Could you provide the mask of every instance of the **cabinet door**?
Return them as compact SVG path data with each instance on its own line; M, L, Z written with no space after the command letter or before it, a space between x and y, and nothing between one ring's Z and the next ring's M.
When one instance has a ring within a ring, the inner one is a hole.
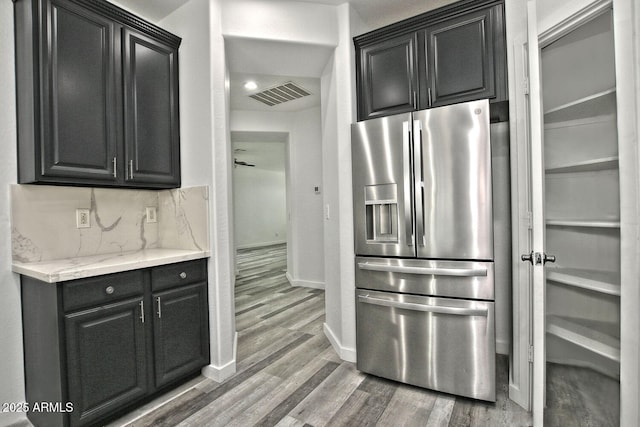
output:
M194 372L209 362L207 296L205 283L196 284L153 294L155 312L154 323L154 335L155 369L156 387L160 387L174 380Z
M427 56L428 92L426 105L420 105L424 108L486 98L496 98L496 51L494 32L497 28L494 24L501 9L500 5L491 8L469 13L428 27L424 33Z
M178 50L130 29L124 29L123 37L124 103L125 144L127 171L125 181L131 184L154 187L180 187L179 134L178 95Z
M115 95L116 80L114 46L115 23L66 0L55 0L50 2L43 2L45 20L41 43L42 97L42 138L40 144L41 159L35 158L36 173L39 168L43 181L69 182L115 182L117 178L114 170L117 144L117 109Z
M412 33L393 38L379 43L362 48L359 53L359 57L357 74L359 78L358 85L358 110L359 120L361 120L415 110L418 88L417 65L417 33Z
M84 425L92 422L120 407L131 403L134 399L144 396L147 392L147 361L144 325L144 310L142 298L136 298L64 316L67 339L67 363L70 399L74 406L74 410L70 415L71 425Z

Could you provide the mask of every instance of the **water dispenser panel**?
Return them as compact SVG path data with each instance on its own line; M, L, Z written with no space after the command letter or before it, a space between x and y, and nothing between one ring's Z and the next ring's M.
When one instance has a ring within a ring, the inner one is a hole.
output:
M397 184L382 184L365 186L366 231L367 234L366 239L368 243L373 243L377 242L381 243L398 242L398 217Z

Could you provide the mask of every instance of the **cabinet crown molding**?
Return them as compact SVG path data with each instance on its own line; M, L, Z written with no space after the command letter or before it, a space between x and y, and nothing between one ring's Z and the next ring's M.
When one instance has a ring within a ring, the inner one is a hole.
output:
M115 5L104 0L70 0L79 5L93 10L116 20L123 24L144 32L153 36L164 42L169 44L173 47L178 48L181 43L181 38Z
M388 25L357 36L353 38L354 43L356 47L361 47L384 39L420 29L428 25L433 24L458 14L467 13L476 10L499 4L504 4L504 0L461 0L423 13Z

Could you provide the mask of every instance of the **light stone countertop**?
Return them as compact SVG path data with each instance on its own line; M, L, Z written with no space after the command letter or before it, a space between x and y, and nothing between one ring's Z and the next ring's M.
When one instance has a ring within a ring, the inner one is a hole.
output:
M70 258L37 262L25 262L13 261L12 266L13 272L28 276L49 283L54 283L82 278L151 267L185 261L206 258L210 256L210 252L206 250L157 249L146 249L135 251Z

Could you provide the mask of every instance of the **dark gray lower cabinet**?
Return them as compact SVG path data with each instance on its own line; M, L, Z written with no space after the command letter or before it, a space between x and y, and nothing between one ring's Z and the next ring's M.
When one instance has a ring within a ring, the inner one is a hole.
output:
M154 321L155 380L157 386L162 386L208 363L208 331L206 319L206 310L207 304L205 283L192 285L153 294L156 311Z
M146 371L147 367L147 355L145 341L145 329L140 317L143 301L142 296L113 304L71 314L65 316L68 380L70 401L74 403L74 410L70 415L72 425L79 425L98 420L114 408L123 406L147 394L148 388Z
M60 411L30 411L28 417L35 426L82 426L99 424L179 381L197 374L209 361L206 259L53 284L22 276L22 288L26 389L27 400L31 408L43 402L59 404Z

